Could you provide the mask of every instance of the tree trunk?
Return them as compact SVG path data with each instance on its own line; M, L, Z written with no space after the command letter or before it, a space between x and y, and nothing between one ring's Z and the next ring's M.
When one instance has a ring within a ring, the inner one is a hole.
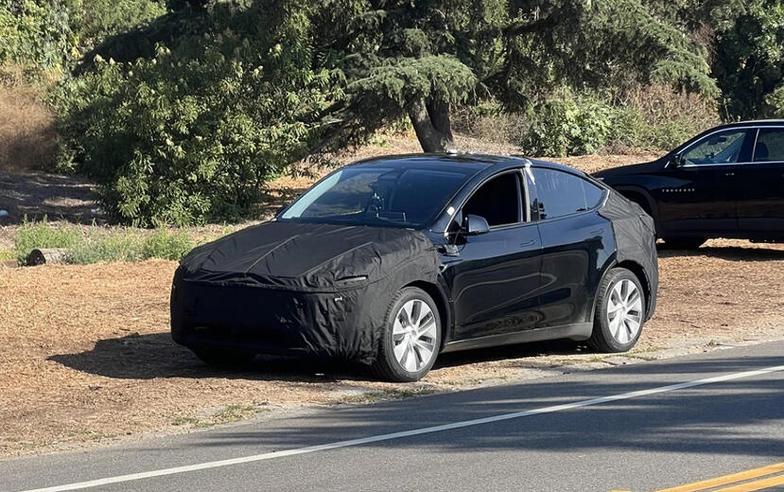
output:
M454 150L454 139L451 130L451 124L449 116L449 103L429 101L428 104L421 100L415 100L409 109L409 117L415 130L417 137L424 152L442 152Z

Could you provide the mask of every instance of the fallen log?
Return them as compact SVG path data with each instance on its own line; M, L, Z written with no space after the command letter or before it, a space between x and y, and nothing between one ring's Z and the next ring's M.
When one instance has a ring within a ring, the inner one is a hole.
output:
M30 266L34 266L46 264L54 264L65 263L67 259L68 250L60 248L42 248L40 249L33 249L27 257L26 260L26 265Z

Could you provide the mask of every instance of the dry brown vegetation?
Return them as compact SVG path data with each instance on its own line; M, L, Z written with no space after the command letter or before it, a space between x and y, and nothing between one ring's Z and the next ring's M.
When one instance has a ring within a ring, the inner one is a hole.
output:
M411 386L376 382L349 366L309 366L269 360L247 369L218 371L204 366L189 351L172 343L168 331L168 294L175 263L166 261L0 269L0 456L56 449L141 435L150 432L173 432L272 414L307 405L358 403L559 373L564 371L642 361L732 343L784 337L784 285L779 281L784 270L784 247L715 240L694 253L662 252L660 301L656 317L648 324L638 347L626 357L609 357L585 352L569 343L536 344L446 355L425 381ZM592 156L565 160L586 170L642 160L650 156ZM273 194L306 187L313 178L284 178L275 183ZM361 150L362 157L401 151L401 146L393 140ZM503 153L515 150L492 148L486 151Z
M55 116L46 104L42 102L42 95L40 91L24 84L0 81L0 171L23 171L47 169L53 168L57 149L57 133L55 127Z
M72 266L0 269L0 395L0 456L153 431L173 431L231 421L265 412L305 405L328 404L466 387L489 381L507 381L559 371L562 366L591 362L595 366L658 357L665 349L702 348L719 343L777 338L784 335L784 287L779 280L784 268L784 248L758 248L740 242L714 241L694 254L670 253L661 258L662 285L659 308L631 359L583 354L569 344L521 346L444 356L440 366L419 385L398 385L375 382L350 367L305 367L284 362L264 362L247 370L217 371L203 365L185 349L172 343L168 331L168 294L175 263L159 261Z

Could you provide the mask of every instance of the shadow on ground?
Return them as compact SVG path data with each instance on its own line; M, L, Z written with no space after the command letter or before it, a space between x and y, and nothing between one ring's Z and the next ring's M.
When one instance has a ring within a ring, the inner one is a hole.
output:
M0 172L0 210L8 211L8 216L0 218L0 224L6 225L20 223L26 217L30 220L41 219L45 216L53 220L59 219L80 223L89 223L94 220L102 220L102 215L98 209L95 192L91 183L76 178L36 172L10 173Z
M99 340L93 349L78 353L53 355L47 359L79 371L101 376L120 379L187 378L201 378L216 377L238 379L320 382L342 380L363 380L374 379L365 366L346 362L312 359L261 357L249 365L223 368L211 367L202 362L189 350L174 343L169 333L142 334ZM586 349L571 341L551 341L545 342L524 344L446 354L440 356L435 368L452 367L480 362L548 355L576 354Z
M732 261L779 261L784 260L784 249L777 249L762 247L722 246L704 246L694 250L684 250L668 249L659 244L658 253L660 258L683 257L709 257Z

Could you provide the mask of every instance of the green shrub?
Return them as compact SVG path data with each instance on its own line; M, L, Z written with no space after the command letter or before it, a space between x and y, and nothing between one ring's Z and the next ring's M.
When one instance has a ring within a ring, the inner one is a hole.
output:
M74 53L73 35L69 22L69 13L65 3L58 1L52 2L41 0L0 0L0 64L9 62L21 65L30 65L45 69L60 69Z
M33 249L48 248L74 248L84 242L84 236L79 228L67 225L60 225L50 224L45 218L42 222L29 222L25 221L17 230L14 240L14 249L17 260L20 264L24 264L28 255Z
M131 229L116 229L108 231L98 231L76 246L68 255L68 262L78 264L90 264L100 262L110 262L121 261L130 262L151 259L179 260L195 246L193 239L186 232L161 229L148 233Z
M145 238L142 248L142 256L145 258L157 258L171 260L178 260L195 247L195 243L191 236L184 232L161 229L154 232Z
M615 103L613 130L608 143L612 147L628 147L659 150L668 150L679 145L696 134L721 122L715 102L699 95L682 92L674 92L670 87L653 85L655 86L638 87L628 92Z
M197 245L192 232L183 230L158 229L153 231L125 228L84 227L67 224L53 224L45 220L39 222L25 222L19 228L15 237L13 254L22 265L33 248L63 248L68 250L66 262L77 264L90 264L100 262L127 261L138 261L150 259L178 260ZM212 240L217 233L202 237L200 241Z
M566 88L550 97L536 102L526 112L526 124L520 144L526 152L533 155L557 157L595 153L606 145L610 136L613 123L613 108L600 98L590 94L576 94Z
M202 34L181 37L171 49L160 45L154 57L129 63L98 62L94 71L63 84L54 99L64 116L61 127L64 145L61 154L61 167L83 172L100 184L100 196L107 211L121 223L144 226L179 225L238 219L258 200L263 183L278 174L287 164L305 157L325 125L312 118L336 96L329 71L314 72L310 67L308 39L302 31L308 23L294 14L277 19L259 12L236 11L219 5L213 9Z
M149 0L70 0L71 23L74 31L78 36L80 48L86 50L103 41L109 36L125 32L163 15L167 12L165 1Z
M124 231L119 233L114 233L94 235L74 247L68 254L68 262L76 264L89 264L101 262L124 261L142 261L143 238L137 233Z
M636 88L628 91L621 97L610 98L593 93L576 94L568 90L562 90L547 98L534 102L520 121L520 144L526 153L533 155L556 157L602 152L621 152L630 149L666 150L674 147L702 131L720 122L715 102L704 97L683 92L675 92L669 87L655 85Z

